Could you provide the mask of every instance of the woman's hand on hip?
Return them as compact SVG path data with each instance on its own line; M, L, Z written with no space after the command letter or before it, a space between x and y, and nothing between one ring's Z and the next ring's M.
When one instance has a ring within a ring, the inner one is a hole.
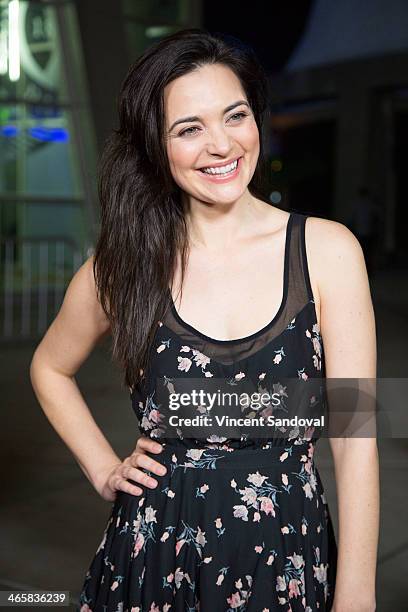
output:
M146 474L140 467L158 475L165 475L167 468L146 454L146 450L153 453L160 453L162 449L162 445L146 436L141 435L137 441L135 449L130 456L126 457L123 461L115 464L107 468L99 474L95 488L102 498L110 502L114 502L118 491L122 491L137 496L143 494L143 489L131 483L127 479L131 480L147 487L154 488L158 485L158 481Z

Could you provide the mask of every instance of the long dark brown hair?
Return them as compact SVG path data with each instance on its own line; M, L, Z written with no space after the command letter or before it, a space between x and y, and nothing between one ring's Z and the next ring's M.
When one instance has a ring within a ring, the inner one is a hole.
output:
M93 268L100 303L110 321L113 358L118 361L124 372L124 384L132 390L146 375L149 355L157 324L170 304L168 288L172 282L178 253L181 257L183 282L188 254L188 237L181 191L172 176L167 156L165 140L165 119L163 93L165 86L175 79L207 64L223 64L234 72L244 89L260 134L260 152L256 168L248 187L251 194L269 203L264 193L264 182L266 177L265 142L265 126L268 113L268 79L252 48L236 38L220 33L211 33L205 29L192 28L179 31L161 40L147 49L130 68L122 84L118 98L119 128L113 129L100 160L98 186L101 209L101 228L95 248Z

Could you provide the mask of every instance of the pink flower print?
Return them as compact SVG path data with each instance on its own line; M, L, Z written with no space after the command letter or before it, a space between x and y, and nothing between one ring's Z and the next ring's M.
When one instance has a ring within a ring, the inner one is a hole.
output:
M240 372L234 376L235 380L240 380L245 377L245 373L241 372Z
M266 406L260 413L260 415L266 419L267 418L273 414L273 408L270 406Z
M210 358L205 355L197 350L193 349L194 359L195 363L196 362L197 366L201 366L203 370L210 362Z
M311 332L307 329L306 328L305 335L310 339L312 337Z
M248 482L249 482L257 487L262 486L263 482L269 477L265 476L262 476L258 471L255 473L251 473L247 478Z
M80 610L80 612L92 612L91 608L87 605L89 604L83 604Z
M175 574L171 573L167 576L167 580L170 584L173 581L174 575Z
M195 461L195 460L199 460L204 452L205 449L190 449L186 452L186 456L191 459Z
M249 505L253 506L255 503L257 498L257 494L255 490L254 489L249 487L245 487L245 488L239 490L242 495L241 497L242 501L243 501Z
M165 343L161 343L156 350L158 352L156 353L161 353L166 348L166 344Z
M205 377L213 377L213 374L211 372L207 371L205 373Z
M216 585L219 586L221 585L224 580L224 574L219 574L218 579L217 577Z
M270 554L267 561L267 565L271 565L273 562L275 558L273 554Z
M157 511L158 510L154 509L150 506L149 505L146 509L145 514L145 519L146 523L152 522L156 522L157 524L157 520L155 515Z
M177 557L182 547L186 541L185 539L179 539L181 540L177 541L175 548L176 555Z
M282 482L286 487L288 484L288 478L287 474L283 473L282 474Z
M275 364L279 364L282 360L282 355L283 354L279 353L277 354L276 354L273 360L274 365Z
M263 548L262 546L258 545L254 547L255 552L259 554L262 552Z
M216 518L214 522L215 522L215 525L217 529L222 527L222 522L221 518Z
M149 612L160 612L160 610L159 606L156 605L155 602L152 602Z
M281 462L283 462L288 456L288 452L286 451L279 456L281 457L279 457Z
M286 589L286 583L284 577L280 576L277 576L276 583L276 590L279 591L285 591Z
M312 330L312 332L316 334L320 334L320 327L318 322L317 322L313 325Z
M191 359L190 359L186 357L177 357L179 363L178 367L178 371L179 370L188 372L191 367L192 363Z
M230 483L232 488L236 488L237 484L235 480L233 478Z
M170 535L168 531L165 531L160 539L161 542L165 542L169 537L169 535Z
M117 580L113 582L111 586L111 590L114 591L116 590L119 585L119 583Z
M314 351L318 357L321 357L321 344L318 337L313 337L312 339L313 347Z
M159 423L160 421L160 414L158 410L156 409L152 409L149 414L149 420L150 420L155 423Z
M282 527L281 530L282 534L288 534L289 532L289 528L286 526Z
M266 515L271 514L275 517L274 505L272 501L269 497L260 497L259 499L261 502L261 508L260 506L261 511L265 512Z
M261 518L261 516L259 512L255 512L254 515L253 522L259 522Z
M304 380L308 380L308 375L304 372L302 372L301 377Z
M307 533L307 525L304 523L303 522L301 527L302 535L306 535Z
M305 493L306 498L311 499L313 498L313 496L311 488L310 483L306 482L302 487Z
M197 534L195 540L200 546L204 546L207 542L206 538L205 537L205 531L204 533L198 525L197 530Z
M304 565L304 561L303 556L295 553L293 555L286 557L289 559L290 559L295 569L299 569Z
M201 486L200 489L201 492L204 493L209 490L209 488L208 484L205 484Z
M175 495L174 491L173 491L170 489L168 489L167 494L168 497L171 498L171 499L175 497Z
M136 557L139 553L143 546L145 538L141 532L139 532L136 539L134 546L134 557Z
M314 367L319 371L321 370L321 360L315 355L314 354L312 358Z
M205 557L203 561L203 562L207 564L211 562L212 560L212 556L208 557Z
M245 602L241 597L240 593L236 592L229 597L227 598L227 602L233 609L242 606Z
M261 380L263 380L265 378L266 374L265 372L263 373L261 373L258 378Z
M325 583L327 580L327 564L320 563L320 565L318 566L313 566L314 574L319 583Z
M242 505L237 505L233 506L234 509L233 516L237 518L240 518L245 521L248 521L248 510L246 506Z
M182 572L180 567L178 567L175 572L175 577L174 577L176 589L177 587L178 589L184 577L184 573Z
M289 598L296 597L297 597L301 594L299 589L298 582L296 579L291 579L288 586L289 588Z

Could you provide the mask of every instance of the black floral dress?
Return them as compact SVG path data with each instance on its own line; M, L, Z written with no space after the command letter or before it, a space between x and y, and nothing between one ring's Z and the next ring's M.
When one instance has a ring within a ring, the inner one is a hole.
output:
M235 387L249 377L262 389L270 387L281 392L280 380L289 376L303 382L325 376L323 341L319 329L308 270L305 243L305 214L291 212L287 223L282 302L274 318L261 330L244 338L229 341L215 340L198 331L180 318L173 302L165 317L159 322L145 385L134 390L131 397L141 433L150 436L163 444L164 450L153 458L167 466L165 476L152 475L159 483L155 489L143 487L143 495L135 496L119 491L113 504L103 537L86 573L78 609L82 612L188 612L196 610L203 612L317 612L330 611L333 602L337 559L337 548L331 519L319 473L313 458L318 437L314 427L292 429L286 437L220 436L214 433L198 438L165 435L160 404L156 401L158 388L174 390L180 377L207 378L220 377Z

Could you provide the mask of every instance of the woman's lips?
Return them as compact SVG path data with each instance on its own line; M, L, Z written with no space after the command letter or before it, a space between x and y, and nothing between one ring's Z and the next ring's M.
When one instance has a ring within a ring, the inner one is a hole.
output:
M242 157L239 157L236 169L232 172L225 175L221 175L211 174L205 173L200 170L197 170L204 179L211 182L220 183L224 183L233 180L239 174L242 163Z

